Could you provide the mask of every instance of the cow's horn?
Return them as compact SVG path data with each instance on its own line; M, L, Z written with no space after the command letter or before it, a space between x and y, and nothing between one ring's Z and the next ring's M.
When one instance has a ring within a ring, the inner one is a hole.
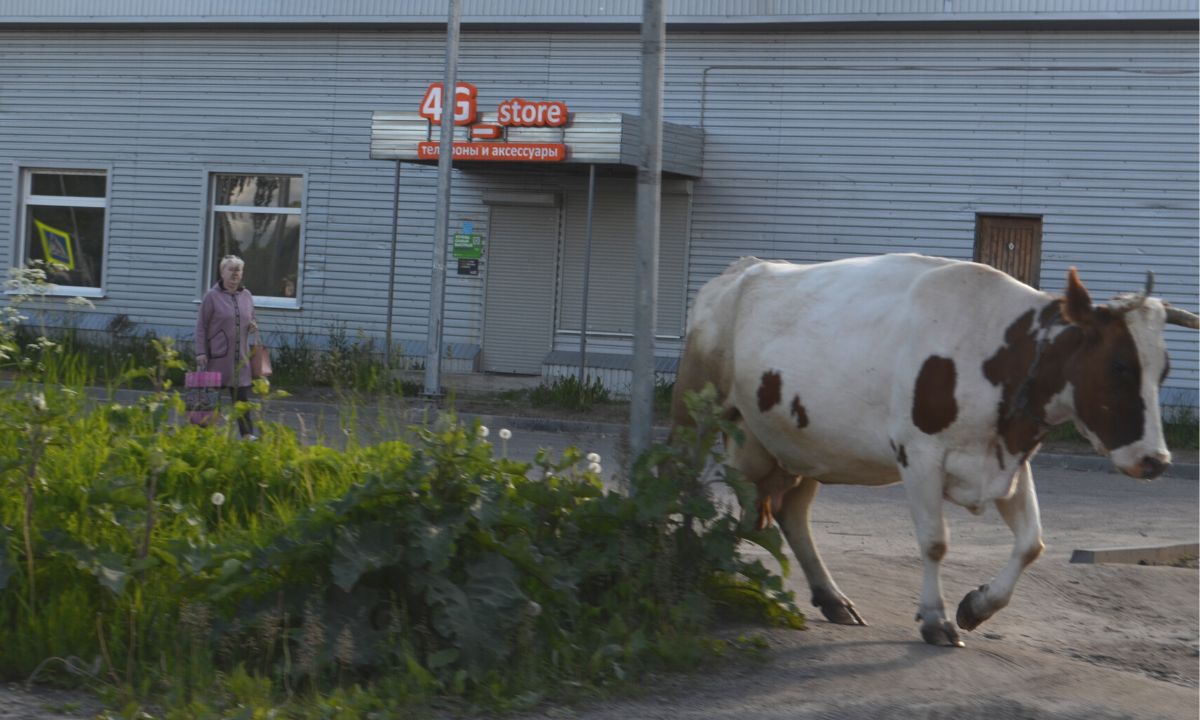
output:
M1109 308L1115 312L1120 313L1125 313L1142 307L1152 291L1154 283L1154 275L1152 271L1148 271L1145 286L1140 292L1120 295L1109 303Z
M1166 306L1166 323L1177 325L1193 329L1200 329L1200 319L1197 315L1185 310L1169 306Z

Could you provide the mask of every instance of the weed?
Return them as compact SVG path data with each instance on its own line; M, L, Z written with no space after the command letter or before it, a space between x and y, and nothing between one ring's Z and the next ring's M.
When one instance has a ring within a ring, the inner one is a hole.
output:
M263 716L282 704L295 717L341 717L449 698L502 712L591 688L630 683L657 669L690 668L728 646L707 633L717 613L736 607L771 623L797 626L802 620L780 578L737 553L742 542L757 542L782 558L778 531L756 532L713 502L700 470L715 457L715 436L736 429L720 425L712 393L689 398L700 431L678 446L656 446L636 464L631 496L604 491L598 461L571 449L558 459L543 453L532 465L496 457L482 427L467 427L450 417L410 432L411 441L347 442L345 450L301 444L291 430L263 421L261 441L247 444L221 431L176 423L183 404L169 377L181 361L171 343L157 342L154 363L122 373L154 388L135 404L85 403L81 386L52 382L81 376L79 357L61 350L23 349L43 356L0 390L0 415L9 426L0 436L0 675L89 683L129 717L151 702L177 717ZM592 402L606 402L607 392L596 382L556 391ZM726 478L741 495L748 492L731 472Z
M610 393L599 378L590 378L582 383L574 376L556 377L550 385L544 383L530 390L528 396L531 403L536 406L543 406L577 410L586 410L598 404L610 402Z

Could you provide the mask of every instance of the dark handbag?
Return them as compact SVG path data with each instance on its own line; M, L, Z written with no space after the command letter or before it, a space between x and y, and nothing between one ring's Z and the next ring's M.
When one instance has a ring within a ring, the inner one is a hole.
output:
M250 366L252 378L269 378L272 374L272 369L270 357L268 349L260 343L254 345L251 351L250 362Z
M208 371L195 371L186 373L185 382L184 400L188 419L190 423L202 426L212 425L217 419L219 412L221 381L222 377L220 372Z

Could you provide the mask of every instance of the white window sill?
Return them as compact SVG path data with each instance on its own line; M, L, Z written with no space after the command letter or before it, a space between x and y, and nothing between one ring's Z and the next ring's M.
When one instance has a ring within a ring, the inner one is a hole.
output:
M256 308L264 308L294 310L300 310L300 301L295 298L267 297L255 296L254 303Z
M50 297L76 297L95 298L100 299L106 297L106 293L104 289L100 288L61 286L56 286L43 292L36 292L31 294L36 295ZM29 294L16 290L5 290L6 295L12 295Z

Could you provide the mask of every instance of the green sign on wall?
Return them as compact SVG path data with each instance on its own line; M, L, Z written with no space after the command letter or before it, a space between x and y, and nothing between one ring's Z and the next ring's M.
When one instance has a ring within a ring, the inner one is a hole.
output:
M452 247L453 257L457 259L470 259L477 260L482 258L483 239L482 235L473 233L458 233L453 236L453 245Z

